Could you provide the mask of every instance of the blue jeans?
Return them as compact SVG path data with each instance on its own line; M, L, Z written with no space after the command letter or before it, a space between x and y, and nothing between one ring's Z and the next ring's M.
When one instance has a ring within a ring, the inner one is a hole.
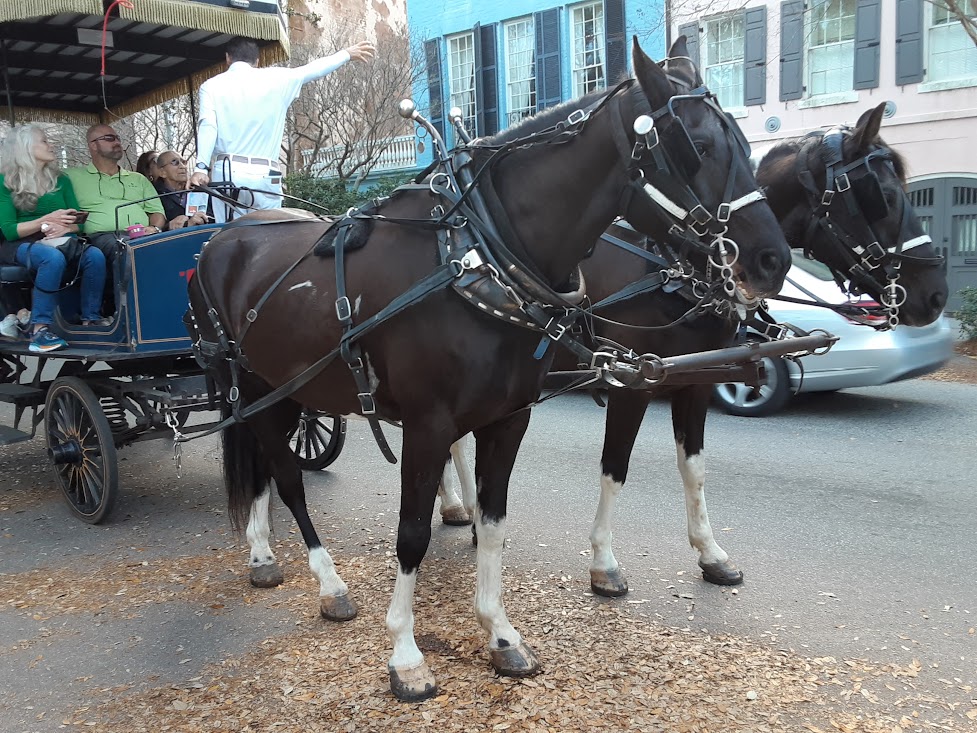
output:
M58 293L67 264L64 256L57 248L37 243L23 243L17 248L16 261L31 271L34 277L35 287L32 294L32 323L52 325L55 310L58 304ZM104 255L95 247L87 247L81 257L79 266L81 274L81 319L87 321L99 320L103 290L106 277L106 265Z

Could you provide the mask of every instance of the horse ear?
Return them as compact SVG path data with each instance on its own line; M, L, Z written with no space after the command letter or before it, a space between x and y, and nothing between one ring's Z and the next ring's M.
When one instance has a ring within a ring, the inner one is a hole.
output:
M882 120L886 105L884 101L875 108L865 112L860 116L853 134L853 140L858 151L867 152L878 138Z
M646 55L639 45L637 36L633 36L632 54L635 76L653 108L657 109L664 106L674 93L672 84L661 67Z
M691 87L697 87L702 85L702 81L696 66L689 56L686 37L682 35L675 40L669 50L665 66L666 73L676 76L685 82Z

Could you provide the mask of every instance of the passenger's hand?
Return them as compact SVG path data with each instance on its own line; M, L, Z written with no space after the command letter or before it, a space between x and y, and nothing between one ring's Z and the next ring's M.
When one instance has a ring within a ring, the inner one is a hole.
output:
M198 170L193 173L190 179L191 186L204 186L209 184L210 178L206 172Z
M352 61L365 62L372 60L375 56L376 50L372 43L366 41L362 41L346 49Z
M77 211L74 209L60 209L40 217L40 221L48 223L53 226L67 227L73 225L75 222Z
M169 221L168 225L168 229L172 230L180 228L187 226L188 218L186 215L180 215Z
M203 212L198 211L191 217L187 220L186 226L197 226L202 225L207 223L207 215Z
M48 225L47 230L44 234L43 239L50 239L65 236L73 231L67 226L48 221Z

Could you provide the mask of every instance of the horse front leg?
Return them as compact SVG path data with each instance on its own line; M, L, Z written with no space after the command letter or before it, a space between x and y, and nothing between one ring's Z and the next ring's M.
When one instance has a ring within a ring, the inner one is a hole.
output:
M262 452L277 486L279 495L294 517L307 548L310 570L319 583L319 600L320 616L331 621L347 621L357 616L357 607L349 595L347 586L337 572L332 558L319 539L308 512L302 472L288 443L287 434L299 418L300 407L287 402L275 406L252 418L248 424L260 442ZM259 527L261 515L267 525L268 507L267 493L264 499L260 495L256 498L249 523L249 540L252 526ZM263 513L258 507L263 501Z
M743 573L730 561L727 553L717 543L709 520L704 491L705 468L703 454L705 421L711 393L711 385L697 385L677 391L672 397L672 420L676 444L678 468L683 481L687 516L688 537L691 545L699 552L698 564L706 581L720 585L737 585L743 582Z
M477 582L475 602L475 613L480 624L489 635L489 646L491 662L499 674L516 677L526 677L539 672L540 664L535 653L509 622L502 601L502 557L506 528L507 494L512 470L521 442L529 423L530 411L523 410L507 418L476 431L476 459L477 503L475 514L475 526L477 530Z
M452 526L466 526L472 523L472 517L474 513L475 495L474 480L467 463L466 450L471 434L467 434L451 445L449 458L445 465L438 491L440 502L440 512L443 523ZM462 486L462 498L455 492L452 477L452 464Z
M391 602L386 617L386 626L394 649L388 663L391 692L399 699L405 701L419 701L436 695L438 690L436 681L416 643L414 632L413 604L418 570L430 543L432 519L437 488L449 449L450 437L438 438L450 432L442 425L418 424L405 422L401 468L401 501L396 550L398 561L398 570Z
M650 396L646 393L612 388L609 393L601 464L600 497L590 536L592 555L590 568L591 588L595 594L607 597L619 597L627 594L629 589L627 581L612 550L612 521L617 499L626 481L630 457Z

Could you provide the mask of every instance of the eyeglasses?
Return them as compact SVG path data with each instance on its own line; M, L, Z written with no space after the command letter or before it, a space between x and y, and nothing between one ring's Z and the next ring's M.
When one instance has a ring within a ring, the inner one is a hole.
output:
M186 165L186 161L179 159L174 159L162 164L157 163L158 167L173 166L177 166Z
M113 134L107 134L93 139L88 142L92 143L100 141L113 142L121 142L121 137L117 135Z

